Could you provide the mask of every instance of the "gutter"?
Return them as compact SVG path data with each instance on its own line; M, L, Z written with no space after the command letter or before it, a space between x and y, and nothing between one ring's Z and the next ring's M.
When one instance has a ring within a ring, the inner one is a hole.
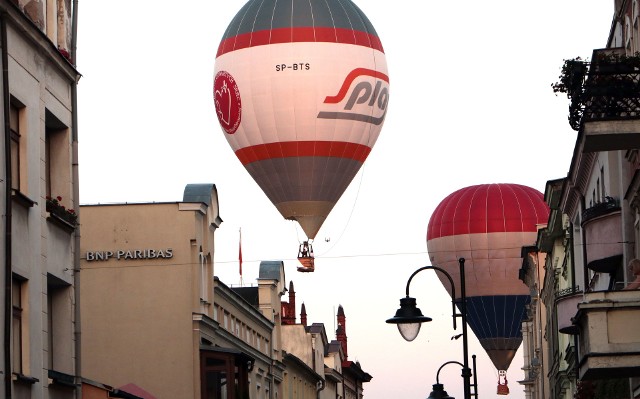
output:
M73 275L74 297L75 304L74 311L74 333L75 367L76 383L80 384L82 379L81 348L81 321L80 298L80 229L79 224L74 231L74 254ZM72 162L73 200L75 212L81 221L80 212L79 197L78 136L78 101L77 86L80 75L76 73L75 81L71 88L72 114L72 124L71 128L72 138ZM73 0L72 11L71 41L70 56L72 64L75 70L77 63L76 54L77 44L78 0ZM82 389L76 389L75 394L76 399L82 399Z
M4 325L4 363L5 399L11 399L12 395L11 329L12 315L12 261L12 202L11 195L12 179L11 162L10 113L10 99L9 84L8 61L6 13L4 11L0 16L0 36L2 71L2 88L5 144L5 277L5 294L4 303L5 307L4 312L5 316Z

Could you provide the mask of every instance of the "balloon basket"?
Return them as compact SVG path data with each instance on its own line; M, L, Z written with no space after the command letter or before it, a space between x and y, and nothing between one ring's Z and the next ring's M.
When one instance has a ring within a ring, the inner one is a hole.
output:
M298 259L302 266L300 266L296 269L300 272L314 272L315 267L314 264L314 258L310 257L302 258L299 257Z
M305 241L300 245L298 255L298 261L300 262L301 266L296 269L300 272L313 272L315 268L314 261L315 259L313 253L313 249L311 245L308 241Z
M508 381L506 377L506 371L500 370L499 373L497 390L497 394L500 395L507 395L509 394ZM504 380L504 382L501 381Z

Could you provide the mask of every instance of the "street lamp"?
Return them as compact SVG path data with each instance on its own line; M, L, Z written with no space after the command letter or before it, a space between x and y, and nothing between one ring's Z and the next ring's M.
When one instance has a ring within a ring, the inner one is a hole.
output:
M457 311L456 306L455 284L450 274L440 267L434 266L425 266L418 269L412 274L407 282L406 289L406 297L400 300L400 307L393 318L386 320L386 323L397 324L398 329L405 340L410 341L414 340L419 332L421 323L431 321L432 319L423 315L421 311L416 305L416 299L409 296L410 283L415 275L424 270L432 269L445 275L451 284L452 308L453 328L457 330L456 319L460 316L462 323L463 355L462 374L464 381L464 399L471 399L471 378L472 374L469 368L468 359L467 320L465 276L464 266L465 262L464 257L459 259L461 295L460 302L460 312ZM477 388L477 384L474 384L474 388ZM442 393L446 394L442 388ZM440 397L445 398L448 396L441 396Z
M440 366L437 372L436 380L436 384L433 385L433 389L428 398L426 399L456 399L453 397L449 396L447 392L444 390L444 386L439 381L439 373L446 365L451 364L457 364L464 367L464 365L459 362L455 361L448 361ZM475 381L476 373L476 356L474 355L472 356L473 362L473 368L474 382L473 386L476 387L478 383ZM477 394L474 395L477 397Z

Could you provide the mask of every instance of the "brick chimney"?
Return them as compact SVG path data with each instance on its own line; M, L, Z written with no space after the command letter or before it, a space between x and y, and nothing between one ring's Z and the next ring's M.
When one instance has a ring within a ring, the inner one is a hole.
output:
M282 316L281 323L285 325L291 325L296 323L296 319L295 310L296 306L295 299L295 292L293 283L291 280L289 287L289 302L281 302L281 306Z
M346 361L348 358L347 344L346 325L346 320L343 308L340 304L339 306L337 316L337 320L338 326L336 332L336 338L341 344L344 354Z
M301 308L301 315L300 313L301 319L301 324L306 327L307 325L307 317L306 308L304 303L302 303Z

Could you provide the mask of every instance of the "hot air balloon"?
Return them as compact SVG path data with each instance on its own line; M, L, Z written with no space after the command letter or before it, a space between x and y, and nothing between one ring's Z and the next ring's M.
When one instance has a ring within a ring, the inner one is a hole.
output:
M549 211L541 193L533 188L516 184L484 184L463 188L447 196L437 207L431 217L428 225L427 240L428 253L432 264L445 269L458 285L460 276L458 258L465 258L465 270L468 323L498 371L498 394L508 394L506 373L522 340L521 325L526 312L525 306L531 301L528 287L519 278L518 273L522 263L521 250L523 246L535 245L538 225L547 223ZM451 296L450 283L439 275L440 280Z
M362 11L351 0L249 0L236 15L225 32L219 46L215 63L214 82L214 99L217 116L225 136L239 160L285 219L297 221L308 238L300 247L299 257L303 265L300 271L314 271L311 243L330 212L366 160L380 133L386 114L389 97L389 81L384 50L375 29Z

